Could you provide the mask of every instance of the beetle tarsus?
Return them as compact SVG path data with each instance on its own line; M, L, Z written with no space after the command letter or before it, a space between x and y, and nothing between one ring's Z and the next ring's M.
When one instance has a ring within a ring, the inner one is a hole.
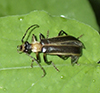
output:
M42 68L43 73L42 77L44 77L46 74L46 72L42 66L41 70Z

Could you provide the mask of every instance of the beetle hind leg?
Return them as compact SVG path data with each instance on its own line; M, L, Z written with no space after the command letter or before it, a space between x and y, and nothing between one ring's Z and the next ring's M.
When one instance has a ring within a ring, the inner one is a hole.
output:
M47 54L45 53L44 52L43 56L45 63L49 64L48 65L52 64L57 71L59 71L59 70L52 61L48 61L47 58Z
M83 34L78 37L77 38L77 39L81 38L84 34Z
M79 58L78 56L71 56L71 63L72 65L77 64L77 62Z

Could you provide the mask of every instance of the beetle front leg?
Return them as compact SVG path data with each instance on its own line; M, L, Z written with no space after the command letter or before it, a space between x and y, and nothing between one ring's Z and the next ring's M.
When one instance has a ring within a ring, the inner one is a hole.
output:
M40 60L39 53L37 51L36 53L36 57L39 62Z
M33 64L34 60L32 60L31 64L31 68L33 68Z
M36 51L36 56L38 63L40 60L39 53L37 52ZM31 66L33 69L33 64L34 60L32 60Z
M58 36L64 35L62 34L68 35L65 31L61 30L58 34Z
M48 65L52 64L57 71L59 71L59 70L52 61L49 61L48 63L47 58L47 54L45 53L44 52L43 56L45 63L49 64Z
M42 69L43 73L42 77L43 77L47 74L46 73L44 69L38 62L35 58L30 55L31 54L26 53L27 55L33 59L33 61L34 61L38 64L41 69Z

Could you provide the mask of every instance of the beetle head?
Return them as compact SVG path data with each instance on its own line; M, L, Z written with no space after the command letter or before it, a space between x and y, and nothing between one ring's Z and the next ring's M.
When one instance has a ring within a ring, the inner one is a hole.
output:
M17 47L17 51L20 53L24 52L27 53L31 53L31 44L26 41L26 42L21 45L18 45Z

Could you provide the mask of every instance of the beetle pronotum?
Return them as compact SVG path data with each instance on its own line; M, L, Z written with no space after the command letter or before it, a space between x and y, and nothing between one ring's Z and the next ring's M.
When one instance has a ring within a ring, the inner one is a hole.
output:
M52 61L48 61L46 57L47 54L54 55L56 55L65 60L69 57L71 57L71 63L72 65L76 63L77 63L79 57L81 56L82 50L83 45L81 41L78 40L79 38L80 37L76 38L72 36L68 35L67 34L67 33L62 30L59 32L57 37L49 38L48 39L48 34L46 39L43 34L40 33L39 38L40 36L40 42L37 41L34 34L33 33L32 39L32 43L30 43L26 40L25 42L24 39L25 37L30 28L34 27L34 29L40 26L36 24L31 26L26 30L26 32L22 38L21 43L22 41L22 45L18 46L17 45L18 51L24 52L25 53L33 59L32 64L31 62L31 67L33 67L33 61L35 61L43 71L43 73L44 73L42 77L45 76L46 73L42 66L37 62L40 61L39 56L39 52L45 53L43 55L43 56L45 63L50 64L52 64L57 71L59 71ZM38 59L36 59L29 54L32 52L36 53L36 58ZM65 34L64 36L62 35Z

